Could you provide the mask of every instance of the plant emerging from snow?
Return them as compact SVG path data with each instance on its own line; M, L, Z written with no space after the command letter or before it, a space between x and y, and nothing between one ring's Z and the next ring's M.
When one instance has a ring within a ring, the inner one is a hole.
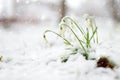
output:
M59 26L60 28L60 33L57 33L51 30L47 30L45 31L43 36L45 40L47 40L46 37L46 33L50 32L55 34L60 37L64 40L64 44L70 47L70 48L67 49L72 50L72 53L76 54L78 51L81 51L81 53L87 60L89 56L89 50L92 46L92 43L98 44L98 34L97 29L98 29L94 20L90 17L89 16L85 17L85 26L83 27L79 26L77 22L70 17L66 16L68 17L64 17L61 21ZM78 47L77 48L75 47L76 45L76 43ZM65 62L67 60L66 58Z

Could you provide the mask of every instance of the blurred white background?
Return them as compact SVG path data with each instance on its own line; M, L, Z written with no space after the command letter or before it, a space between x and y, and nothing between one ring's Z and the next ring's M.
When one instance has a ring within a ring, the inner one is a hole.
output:
M85 14L88 14L97 18L101 19L101 21L110 21L114 24L116 25L113 26L119 26L117 25L116 24L120 23L120 10L119 12L120 6L120 1L118 0L0 0L0 25L3 27L11 27L11 25L16 24L35 24L33 25L40 24L45 24L53 26L54 25L58 24L62 17L67 16L65 15L74 17L78 19Z

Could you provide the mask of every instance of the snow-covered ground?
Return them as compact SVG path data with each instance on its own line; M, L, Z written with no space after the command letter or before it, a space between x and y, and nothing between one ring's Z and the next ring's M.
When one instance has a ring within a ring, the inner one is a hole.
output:
M56 12L45 6L41 6L44 1L48 3L53 2L58 5L59 1L55 0L40 0L42 3L40 3L39 7L33 6L37 4L32 4L29 7L30 1L32 1L37 2L38 0L17 0L19 4L19 1L24 2L28 5L27 9L26 10L24 6L18 7L18 14L24 15L21 11L19 14L19 10L22 10L27 12L25 16L34 15L41 20L40 24L34 25L14 24L9 28L4 29L4 28L0 26L0 56L3 56L2 60L0 63L0 80L120 80L120 50L120 42L119 44L120 38L120 28L112 25L112 21L111 21L105 17L108 13L104 7L106 3L99 4L103 1L99 0L95 2L96 6L100 5L98 10L98 8L98 7L90 6L93 5L95 0L93 0L93 2L89 1L88 2L89 6L85 6L88 5L84 3L88 0L77 0L74 2L75 0L65 0L68 2L66 3L69 8L67 14L78 19L78 21L81 25L81 17L80 15L87 11L91 10L96 11L96 14L99 15L99 11L100 13L101 11L104 18L96 18L98 28L99 36L99 40L100 44L99 45L95 47L96 52L90 53L90 56L95 58L98 59L103 56L104 56L108 57L111 61L115 63L116 65L114 69L107 68L97 67L97 61L95 60L86 60L82 55L78 53L70 56L68 61L64 63L62 62L61 61L61 57L65 55L66 53L65 46L61 43L63 43L61 39L52 34L47 34L47 38L51 46L46 44L45 40L43 39L43 35L44 31L48 29L51 30L58 32L58 25L56 25L57 20L58 22L59 10ZM85 7L84 8L80 5L84 5ZM28 14L32 12L32 14ZM44 11L39 11L42 10ZM79 12L80 9L80 14Z
M44 41L42 37L43 33L46 29L50 29L54 31L58 31L58 27L49 27L25 25L13 25L15 26L7 29L0 29L0 53L3 57L1 62L0 63L0 80L49 80L120 80L120 53L120 45L119 41L120 39L119 34L119 29L116 30L112 27L110 27L110 22L104 22L99 23L100 21L98 20L98 24L99 30L99 35L101 43L100 45L96 47L96 53L90 54L98 58L101 56L106 56L110 58L116 65L116 66L113 70L109 68L100 68L96 67L96 60L86 60L80 53L70 56L69 60L66 63L62 63L60 59L65 53L64 45L62 45L62 41L51 34L48 34L48 39L52 46L47 46ZM103 24L105 25L103 27L102 23Z

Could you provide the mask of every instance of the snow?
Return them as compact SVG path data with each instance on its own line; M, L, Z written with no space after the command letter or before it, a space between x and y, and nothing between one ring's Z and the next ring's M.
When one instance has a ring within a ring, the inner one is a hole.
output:
M111 20L104 18L96 18L96 22L98 26L99 34L99 38L100 44L96 46L95 44L94 47L96 51L90 53L90 57L98 59L102 56L106 56L117 65L115 67L113 70L109 68L100 68L96 67L97 61L95 60L86 60L82 55L78 53L74 55L70 55L70 56L67 62L63 63L62 61L61 63L61 57L66 56L68 55L62 40L53 34L48 33L47 36L48 41L51 45L46 44L45 40L43 39L43 35L44 31L48 29L53 31L58 32L58 26L56 27L56 22L55 24L57 14L51 11L50 12L46 10L40 13L42 14L40 17L42 21L41 24L36 25L22 24L15 24L10 27L11 28L3 29L5 28L0 28L0 55L3 56L2 60L0 63L0 80L51 80L120 80L120 49L120 45L119 40L120 42L120 38L119 34L120 34L119 28L114 28L112 23ZM70 6L75 9L81 5L77 4L81 0L77 0L76 5L74 4ZM25 0L26 4L29 4L29 0ZM71 0L69 4L73 3L74 0ZM51 20L51 15L52 17L54 13L54 18L52 19ZM31 9L36 11L36 7ZM47 0L47 1L51 2L53 1L52 0ZM53 2L58 2L60 1L55 0ZM86 0L82 0L83 4ZM46 18L50 18L47 22ZM35 12L34 14L39 14L39 12L37 13ZM21 0L17 0L18 2ZM46 9L46 7L42 8ZM28 12L29 14L29 10L28 8ZM51 27L54 25L55 27ZM33 0L36 1L38 0ZM43 13L46 12L45 14Z
M102 42L100 46L96 47L96 53L93 53L91 54L98 58L101 56L109 56L111 60L115 62L117 65L117 66L114 70L103 68L97 68L96 65L96 61L94 60L86 60L82 55L78 53L74 55L71 55L69 59L66 63L62 63L60 60L60 57L66 54L64 53L66 52L64 48L65 46L60 44L62 43L61 39L54 38L55 36L51 34L47 34L49 41L51 44L52 42L52 46L47 46L44 41L42 37L43 33L46 29L46 27L39 27L27 25L25 26L20 27L22 28L15 29L15 27L7 30L3 29L0 30L0 55L4 56L3 57L0 67L0 74L1 72L0 79L3 80L50 80L97 80L95 79L102 80L120 80L120 68L119 70L120 63L119 49L120 47L118 42L120 41L117 39L118 41L116 41L115 37L112 36L112 39L108 41L104 42ZM58 28L54 27L47 28L55 31L58 31ZM106 31L107 35L109 32L107 29ZM118 38L118 36L116 37L117 38ZM48 37L53 37L51 38Z

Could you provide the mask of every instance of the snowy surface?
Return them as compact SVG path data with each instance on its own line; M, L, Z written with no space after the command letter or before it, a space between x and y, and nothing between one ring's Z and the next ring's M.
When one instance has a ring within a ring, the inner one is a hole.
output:
M107 56L117 65L113 70L104 68L97 68L96 65L96 61L94 60L85 60L85 58L80 54L72 55L66 63L62 63L60 59L65 53L64 45L60 44L62 43L61 39L57 39L54 35L53 37L52 34L48 34L48 36L49 42L53 45L48 47L42 37L43 33L46 29L50 29L54 31L58 31L58 27L45 27L25 25L19 25L12 27L14 28L6 29L0 29L0 53L3 57L2 62L0 62L0 80L49 80L97 80L120 80L120 53L120 45L119 41L120 39L119 34L119 29L116 29L105 27L111 25L111 24L108 25L104 25L104 29L103 27L99 27L99 34L101 43L100 45L96 47L96 53L91 53L91 55L96 57L97 58L101 57L102 56ZM101 23L97 25L101 26Z
M26 11L25 16L30 16L34 15L41 20L40 24L36 25L29 25L17 24L11 25L11 28L4 29L0 27L0 55L3 56L2 60L0 63L0 80L120 80L120 50L120 28L118 27L114 27L109 19L104 18L97 18L97 24L99 28L99 39L100 43L99 45L95 47L96 52L90 54L91 57L96 57L94 58L98 59L102 56L106 56L117 65L115 67L113 70L108 68L100 68L96 67L96 60L86 60L82 55L78 53L74 55L71 55L69 59L66 63L62 63L60 58L66 54L65 46L63 45L62 44L62 40L52 34L47 34L47 37L49 42L51 46L48 46L45 42L42 36L43 36L44 31L48 29L58 32L58 25L57 27L55 21L58 21L59 11L55 12L53 11L49 8L45 6L40 6L45 2L58 4L60 0L40 0L42 2L37 2L38 0L17 0L18 4L20 2L24 2L30 5L27 5L27 9L25 9L26 5L21 5L17 10L19 15L23 14L24 11ZM68 15L75 16L73 17L78 16L81 18L79 10L85 14L88 8L88 12L92 9L97 12L96 14L99 15L99 12L102 12L103 17L104 16L108 15L105 8L103 8L105 4L104 3L103 1L99 0L95 2L95 5L97 5L97 7L93 6L91 7L92 4L93 5L92 1L88 1L88 4L91 4L91 5L86 6L87 4L83 4L88 0L77 0L74 2L75 0L67 0L67 6L73 10L68 11ZM31 1L36 2L40 5L36 7L34 4L31 4ZM40 11L39 8L45 9L41 11ZM81 7L81 5L83 5L86 7ZM23 10L23 12L19 12L19 11ZM73 13L75 12L77 14L76 15ZM99 3L103 2L103 4ZM75 11L79 11L77 13ZM94 3L95 0L93 0Z

